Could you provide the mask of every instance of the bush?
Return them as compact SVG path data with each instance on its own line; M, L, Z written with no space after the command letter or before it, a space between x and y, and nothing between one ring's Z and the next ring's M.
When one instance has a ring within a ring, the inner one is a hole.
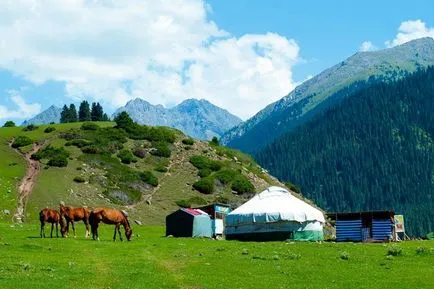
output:
M56 156L52 158L51 158L47 164L49 165L47 166L58 167L67 167L68 163L68 159L61 156Z
M56 128L54 127L47 127L46 129L45 127L44 133L50 133L56 130Z
M140 173L140 177L142 181L146 183L155 187L158 186L158 179L153 173L149 171L145 171L145 172Z
M233 183L231 187L233 191L237 192L238 194L251 193L255 192L255 188L247 177L243 175L238 175L240 176L237 176Z
M89 146L85 146L81 148L82 152L86 154L96 154L100 153L100 151L98 147L94 145L87 145Z
M431 232L427 234L426 237L428 240L434 240L434 232Z
M195 155L190 158L190 163L198 169L200 170L203 169L209 169L212 171L217 171L221 169L222 168L222 164L221 162L212 160L204 156L199 155Z
M77 183L84 183L86 181L83 177L79 176L75 176L77 177L74 177L73 181Z
M218 171L215 175L215 178L224 184L228 184L235 180L236 178L240 176L240 173L232 169L226 169Z
M155 168L155 171L159 172L164 173L168 172L168 168L165 166L161 164L159 165Z
M82 147L88 146L92 144L90 141L83 139L76 139L69 141L65 143L65 146L74 146L80 148L84 148Z
M387 255L390 256L400 256L402 253L403 252L402 248L395 244L391 246L390 246L387 251Z
M165 142L155 142L157 143L153 143L153 147L156 149L151 151L151 154L156 156L168 158L171 156L171 151L167 143Z
M81 129L84 130L95 131L99 129L100 128L96 123L90 122L86 122L82 124Z
M430 251L425 247L421 246L417 248L416 249L416 254L419 255L424 255L428 253Z
M214 136L211 141L210 144L215 146L219 146L220 144L218 138L215 136Z
M191 208L191 203L190 205L189 201L185 200L179 200L175 202L179 207L184 208Z
M3 126L4 127L14 127L17 125L12 121L6 121Z
M199 170L198 175L198 176L202 178L210 176L212 172L210 169L206 168Z
M126 150L121 150L117 155L121 160L121 162L125 164L129 164L133 162L137 162L137 160L134 156L130 150L124 149Z
M200 192L204 194L212 194L214 190L214 179L211 177L205 177L207 178L202 178L202 179L198 181L193 184L193 188Z
M33 143L33 142L29 137L25 136L18 136L14 141L12 145L13 148L17 148L29 145Z
M182 142L183 144L188 145L190 146L194 144L194 140L191 138L186 138L188 139L183 139Z
M298 194L301 194L301 192L300 188L296 185L290 182L286 182L285 185L292 191Z
M147 153L146 149L145 149L141 147L136 147L133 151L133 153L136 157L141 158L143 159L147 154Z
M29 125L23 128L23 131L33 131L38 129L39 127L32 124Z
M230 200L228 198L221 196L217 196L219 197L216 197L214 201L215 203L228 204L230 203Z

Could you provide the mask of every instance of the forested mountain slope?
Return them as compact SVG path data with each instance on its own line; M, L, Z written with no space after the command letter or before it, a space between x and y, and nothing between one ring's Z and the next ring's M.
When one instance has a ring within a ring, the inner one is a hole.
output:
M324 71L303 83L282 99L270 105L248 120L238 125L224 134L221 140L223 144L251 153L259 150L283 134L289 132L313 118L316 114L320 113L332 105L340 101L350 94L376 82L397 80L420 68L425 68L430 65L434 65L434 38L421 38L393 48L370 52L360 52Z
M381 83L355 93L338 104L331 107L304 125L281 137L255 155L258 162L281 180L290 180L300 185L306 196L312 199L323 208L330 211L381 210L392 209L405 215L409 234L421 235L434 230L434 67L418 72L400 81L389 83Z

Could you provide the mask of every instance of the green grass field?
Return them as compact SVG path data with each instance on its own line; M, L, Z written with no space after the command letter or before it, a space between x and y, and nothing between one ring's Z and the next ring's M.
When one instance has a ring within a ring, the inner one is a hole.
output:
M387 251L391 244L315 243L289 243L283 242L255 243L198 239L186 239L164 238L164 227L140 226L133 226L134 236L131 242L111 242L113 227L105 225L101 226L100 242L83 239L84 229L82 224L77 225L78 239L39 239L39 224L27 224L22 227L0 222L0 288L181 288L383 288L433 288L434 280L434 241L405 242L398 245L403 251L401 256L387 257ZM417 248L425 248L425 252L417 254ZM341 259L347 255L347 260Z

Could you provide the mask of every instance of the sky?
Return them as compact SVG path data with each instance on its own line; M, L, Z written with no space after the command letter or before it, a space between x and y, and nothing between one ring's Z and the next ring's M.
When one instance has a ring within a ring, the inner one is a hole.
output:
M298 0L127 0L123 1L105 0L0 0L0 124L8 120L20 122L37 114L52 105L61 106L66 103L77 103L82 100L99 101L109 113L137 96L152 103L171 107L189 98L205 99L246 120L267 105L283 97L305 80L359 51L370 51L392 47L420 37L434 37L434 1L422 0L407 1L393 0L378 1Z

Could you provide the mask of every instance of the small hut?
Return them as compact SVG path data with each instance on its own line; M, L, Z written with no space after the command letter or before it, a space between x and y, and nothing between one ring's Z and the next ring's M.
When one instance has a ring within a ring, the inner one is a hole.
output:
M392 211L372 211L370 212L338 213L331 213L327 214L330 220L335 223L336 231L336 241L341 242L349 241L356 242L386 242L395 240L395 232L394 217L395 213Z
M210 216L212 224L213 237L222 237L224 233L225 221L225 217L229 214L231 210L229 205L216 203L196 208L205 212Z
M182 208L166 216L166 236L171 235L175 237L205 237L212 238L212 228L210 216L205 212L198 209Z

